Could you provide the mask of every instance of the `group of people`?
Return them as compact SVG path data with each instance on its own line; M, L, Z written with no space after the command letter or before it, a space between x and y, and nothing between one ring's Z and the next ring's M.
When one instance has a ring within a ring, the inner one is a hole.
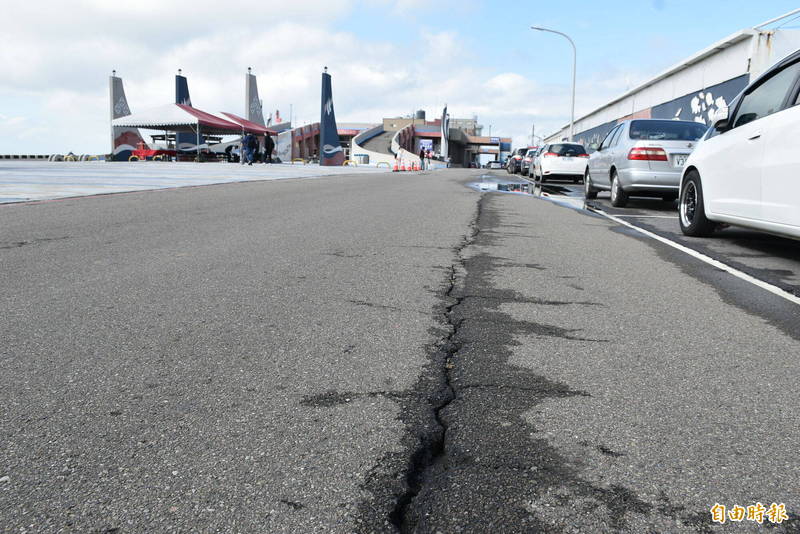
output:
M433 157L433 153L432 150L426 150L421 146L419 154L420 162L420 166L422 170L426 170L430 165L430 161Z
M241 143L243 158L243 163L250 165L257 161L260 155L262 163L272 163L272 156L275 146L274 140L268 134L264 136L263 151L259 152L261 145L258 137L250 132L241 138Z

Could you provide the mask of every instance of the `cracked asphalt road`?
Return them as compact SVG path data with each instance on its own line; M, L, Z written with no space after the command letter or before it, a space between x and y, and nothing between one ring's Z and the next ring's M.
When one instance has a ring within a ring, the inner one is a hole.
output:
M2 207L0 211L0 373L0 526L3 532L698 532L759 530L754 523L710 525L710 505L784 502L793 519L800 510L796 456L800 435L797 423L798 311L784 302L654 243L631 235L606 219L523 195L480 194L464 186L477 172L453 170L423 175L358 175L315 180L236 184ZM797 532L795 518L778 529Z
M633 237L605 218L521 195L485 195L473 242L461 251L463 272L453 296L459 299L450 316L456 346L448 374L453 399L439 412L445 428L443 449L413 505L407 530L425 532L714 532L708 509L715 504L785 503L793 519L779 529L796 532L800 495L796 465L798 399L793 386L798 375L798 311L778 298L731 279L714 285L705 265L676 255L659 243ZM783 316L770 324L752 310L766 305ZM758 531L757 523L734 525L732 531Z
M441 333L440 293L450 271L453 247L461 242L478 198L453 173L435 178L429 175L355 175L320 179L234 184L0 207L0 413L0 477L10 477L0 483L0 532L287 532L351 532L358 528L390 529L389 515L402 485L407 464L406 427L419 428L429 418L428 393L413 390ZM387 473L398 479L372 494L368 482Z

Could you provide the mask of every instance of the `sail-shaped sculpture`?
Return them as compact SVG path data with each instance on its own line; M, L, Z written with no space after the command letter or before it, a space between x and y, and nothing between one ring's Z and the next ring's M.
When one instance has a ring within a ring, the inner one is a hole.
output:
M320 126L320 148L319 161L321 166L340 166L344 163L345 157L343 150L340 144L333 106L332 95L331 77L327 72L327 66L322 75L321 109Z
M131 154L137 147L138 143L145 142L137 128L111 126L111 153L115 161L127 161ZM111 120L127 116L131 114L124 91L122 79L114 72L109 78L110 112L110 116Z
M259 98L256 76L251 73L249 68L246 77L246 89L245 93L246 101L246 114L245 118L249 121L264 126L266 125L263 114L262 108L262 104Z
M178 74L175 77L175 103L186 105L192 107L188 86L188 81L186 77L182 75L180 69ZM196 133L182 132L176 133L175 143L177 151L197 151L198 137Z

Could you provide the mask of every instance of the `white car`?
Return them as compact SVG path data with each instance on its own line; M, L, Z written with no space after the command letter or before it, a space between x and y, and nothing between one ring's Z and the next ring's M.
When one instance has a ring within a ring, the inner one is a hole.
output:
M713 124L686 162L681 181L679 208L679 221L682 232L690 236L708 236L721 223L741 226L800 239L800 152L797 145L800 132L800 50L775 65L750 84L728 107L719 109L712 119Z
M543 183L548 179L558 178L571 180L577 183L582 180L587 167L588 154L583 145L577 143L564 142L560 143L548 144L541 148L539 153L533 160L534 169L533 173L535 179Z
M498 161L492 161L488 162L487 167L489 169L501 169L503 168L502 164Z

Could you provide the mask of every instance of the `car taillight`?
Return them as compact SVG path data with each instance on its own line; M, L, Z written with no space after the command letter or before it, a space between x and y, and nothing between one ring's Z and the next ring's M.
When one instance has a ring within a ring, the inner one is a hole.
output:
M663 148L653 147L635 147L630 150L627 160L665 161L668 161L667 155Z
M548 152L543 154L543 157L557 157L560 155L557 153L552 152Z
M581 157L588 158L589 156L589 154L585 153L581 154L577 154L577 157Z

